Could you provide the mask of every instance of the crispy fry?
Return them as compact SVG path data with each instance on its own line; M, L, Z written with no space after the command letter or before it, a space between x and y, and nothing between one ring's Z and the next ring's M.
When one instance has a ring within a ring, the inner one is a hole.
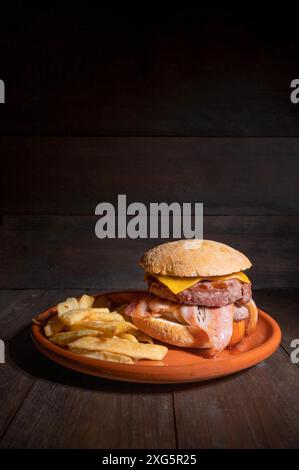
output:
M57 305L57 314L50 317L44 329L45 336L53 343L66 348L75 353L100 360L131 364L140 359L161 360L168 351L167 347L154 344L153 339L140 331L133 323L131 318L125 314L126 304L122 304L114 310L110 309L111 303L105 296L92 297L85 294L78 300L74 298L69 298ZM37 322L34 318L33 321L42 327L45 322Z
M105 351L100 352L84 350L85 349L80 349L72 348L72 352L78 354L88 357L96 359L101 360L112 362L124 363L133 364L134 362L129 356L117 354L118 353L113 353Z
M62 316L63 314L72 310L77 309L79 308L79 304L77 299L75 298L67 298L66 300L62 302L57 305L57 309L58 317Z
M94 329L102 332L106 336L111 337L127 331L132 329L132 324L128 323L124 321L90 321L86 320L75 324L69 327L73 330L84 329L82 328Z
M65 346L79 338L86 337L99 336L101 333L96 330L84 329L86 330L81 330L68 332L64 332L56 334L55 335L50 337L50 341L60 346Z
M61 322L65 325L70 326L74 324L78 323L82 321L91 315L90 309L74 309L61 315L60 318Z
M87 321L104 321L108 322L113 321L124 321L124 319L121 315L116 312L103 312L105 311L100 312L100 310L105 310L103 309L92 309L96 311L90 315L86 320Z
M86 319L92 315L98 319L99 318L104 314L105 315L110 315L110 313L108 309L101 309L88 308L86 309L75 309L65 313L60 316L60 319L64 325L70 326L80 322Z
M132 334L128 333L121 333L120 335L119 333L119 338L126 339L132 342L138 343L138 341L137 337Z
M95 303L95 298L91 296L85 294L80 298L79 303L79 307L80 309L84 309L93 307L94 301Z
M166 354L168 350L167 347L153 344L134 343L128 340L115 337L110 339L102 339L89 336L85 336L69 344L69 349L84 349L92 351L107 351L119 354L123 354L135 359L142 359L161 360Z
M44 330L46 336L49 337L50 337L63 330L64 326L63 324L57 316L55 316L55 317L51 319L45 327Z

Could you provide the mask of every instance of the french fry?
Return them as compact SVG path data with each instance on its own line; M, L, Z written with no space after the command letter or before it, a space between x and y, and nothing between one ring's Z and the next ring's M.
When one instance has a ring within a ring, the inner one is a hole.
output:
M104 336L112 337L116 335L120 334L132 329L132 324L124 321L88 321L88 318L86 321L82 321L69 327L73 330L79 330L84 328L87 329L94 329L102 332Z
M84 309L93 307L94 301L95 303L95 298L91 296L85 294L80 298L79 303L79 307L80 309Z
M120 335L119 333L119 338L126 339L132 342L138 343L138 341L137 337L130 333L121 333Z
M44 329L45 336L53 343L66 348L75 353L100 360L131 364L140 359L161 360L168 351L167 347L154 344L152 338L140 331L133 323L131 317L124 314L127 304L123 304L112 311L111 302L104 295L95 298L84 293L79 300L75 298L69 298L57 305L57 314L51 316ZM36 322L42 327L44 323Z
M50 341L60 346L65 346L77 339L84 337L87 337L98 336L102 333L96 330L84 329L86 330L81 330L68 332L64 332L56 334L50 337Z
M50 337L63 330L64 326L63 324L57 316L56 316L52 319L51 319L45 327L44 330L46 336L49 337Z
M82 321L91 315L90 309L74 309L65 313L64 313L59 317L61 321L64 325L69 326L73 325Z
M72 352L77 354L96 359L101 360L112 362L125 363L132 364L135 362L129 356L113 353L102 351L103 352L88 351L88 350L72 348Z
M59 317L66 313L72 310L80 308L79 307L79 303L77 299L75 298L67 298L66 300L62 302L57 305L57 309L58 317Z
M116 337L107 339L101 339L90 336L86 336L72 342L68 345L70 349L85 349L91 351L106 351L119 354L126 355L134 359L139 359L162 360L168 351L167 347L154 344L135 343L125 339L121 339Z
M116 330L114 334L117 335L122 334L120 333L125 333L130 330L130 331L132 330L132 326L135 326L130 323L125 321L117 321L119 322L115 322L115 324ZM111 321L110 323L112 323ZM137 328L136 326L135 328Z
M121 315L116 312L103 312L105 311L99 312L99 310L105 310L103 309L92 309L96 311L90 315L86 320L87 321L104 321L108 322L113 321L124 321L124 319Z
M63 314L59 317L63 324L69 326L73 325L82 321L86 319L92 315L97 318L97 319L101 317L101 315L105 315L109 317L110 313L108 309L104 308L95 309L93 308L89 308L85 309L75 309L70 311Z

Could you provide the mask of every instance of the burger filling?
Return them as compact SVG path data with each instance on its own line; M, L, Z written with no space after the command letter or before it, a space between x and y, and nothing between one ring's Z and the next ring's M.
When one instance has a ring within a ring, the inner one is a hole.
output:
M250 329L255 326L256 320L257 310L252 299L248 304L239 306L233 303L219 307L213 307L185 305L170 301L161 299L152 295L147 294L137 299L129 304L125 313L133 318L143 317L147 316L156 317L186 325L203 330L207 335L208 341L206 347L210 349L210 355L217 355L229 345L233 330L233 321L237 321L246 320L246 332L251 333Z
M232 279L211 281L205 280L197 282L192 286L178 293L174 293L166 285L159 281L156 277L148 275L147 280L149 288L149 292L162 298L183 304L192 305L199 305L209 307L220 307L235 303L239 306L245 305L252 299L251 282L243 282L238 279L230 278Z

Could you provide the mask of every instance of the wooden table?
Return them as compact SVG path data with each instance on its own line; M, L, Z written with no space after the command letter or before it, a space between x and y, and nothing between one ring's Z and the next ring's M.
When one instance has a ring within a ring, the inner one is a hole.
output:
M36 351L30 338L29 328L31 318L44 309L69 295L79 295L83 290L75 289L29 290L0 290L0 332L7 346L6 363L0 365L1 382L0 435L0 448L293 448L299 446L299 367L290 362L290 343L293 338L299 338L298 291L257 291L254 296L261 308L271 313L280 324L283 331L282 344L273 356L255 367L232 376L213 381L192 384L170 385L158 385L119 383L82 375L50 362Z

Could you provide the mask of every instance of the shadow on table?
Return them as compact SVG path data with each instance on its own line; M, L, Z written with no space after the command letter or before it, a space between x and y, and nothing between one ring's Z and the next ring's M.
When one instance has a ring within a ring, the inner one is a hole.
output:
M215 385L215 380L201 382L181 384L147 384L129 383L109 380L83 374L63 367L49 360L37 351L30 336L30 328L27 327L16 334L10 341L9 354L11 362L27 374L36 378L74 387L90 390L110 391L114 393L155 393L168 392L174 390L179 390L195 388L206 388ZM231 380L231 377L226 377L216 380L220 381ZM237 373L239 375L247 372L246 371Z

